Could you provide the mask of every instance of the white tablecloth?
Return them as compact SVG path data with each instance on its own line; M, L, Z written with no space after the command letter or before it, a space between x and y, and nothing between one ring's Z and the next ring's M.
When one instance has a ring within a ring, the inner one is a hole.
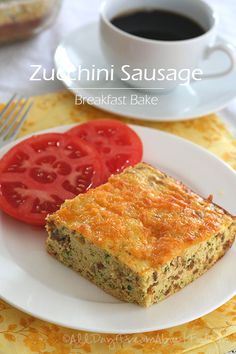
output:
M12 45L0 47L0 101L7 100L13 92L23 93L27 95L36 95L58 90L64 87L60 81L36 82L28 81L32 72L31 64L41 64L45 68L49 70L54 66L53 61L54 52L58 44L65 35L73 29L86 23L97 19L99 7L101 0L64 0L61 12L55 24L51 28L30 40L25 42L17 43ZM236 45L236 0L208 0L208 2L214 6L220 15L219 34ZM234 116L236 119L236 98L227 108L225 116L231 128L234 126ZM188 0L192 2L198 0ZM236 122L235 124L235 133L236 131Z
M49 70L54 66L53 59L54 53L57 46L63 37L73 29L90 21L98 19L98 11L101 0L64 0L60 14L55 24L50 28L39 35L27 41L0 47L0 100L2 101L8 98L14 92L24 93L27 95L36 95L56 90L63 88L63 84L57 81L51 82L40 81L36 82L29 81L30 76L34 70L29 66L32 64L40 64L45 68Z

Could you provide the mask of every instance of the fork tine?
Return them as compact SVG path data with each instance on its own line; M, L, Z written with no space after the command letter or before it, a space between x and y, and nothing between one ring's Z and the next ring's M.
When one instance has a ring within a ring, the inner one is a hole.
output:
M12 109L8 115L4 120L1 127L0 132L0 136L1 136L5 133L6 129L6 128L10 122L10 126L13 120L14 116L14 115L17 109L20 105L21 101L23 97L20 97L14 104L13 108ZM9 106L10 107L11 103Z
M0 132L0 136L3 135L4 135L4 138L2 139L6 139L14 126L14 125L17 121L21 115L21 114L29 101L29 99L26 99L24 103L21 106L14 116L12 118L10 121L9 125L2 131L4 132ZM18 99L17 107L18 107L20 103ZM9 123L9 118L8 121Z
M9 139L12 140L15 138L21 129L23 124L25 121L27 117L29 112L31 109L33 105L33 102L31 102L28 106L28 107L25 111L23 115L17 123L16 127L15 128L11 134L10 133ZM28 99L27 102L29 101Z
M13 102L17 95L18 94L14 94L10 99L8 102L1 111L0 114L0 124L1 122L3 117L6 112L10 106Z

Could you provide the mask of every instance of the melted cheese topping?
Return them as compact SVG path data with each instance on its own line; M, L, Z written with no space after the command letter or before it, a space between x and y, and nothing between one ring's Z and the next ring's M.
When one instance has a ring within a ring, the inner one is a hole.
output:
M180 183L170 177L146 164L139 164L135 167L127 169L124 173L110 178L108 183L64 203L59 211L49 217L49 221L54 221L58 228L61 223L68 228L81 234L95 244L111 253L125 263L130 265L141 271L150 267L156 267L163 264L181 254L185 249L211 237L232 223L232 218L221 209L213 204L209 200L205 200Z

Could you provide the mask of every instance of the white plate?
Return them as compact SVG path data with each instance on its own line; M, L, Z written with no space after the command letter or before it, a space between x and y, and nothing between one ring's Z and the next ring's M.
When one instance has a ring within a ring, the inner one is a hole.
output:
M117 79L113 81L106 81L101 79L99 82L93 81L75 81L70 79L76 75L79 64L83 68L91 69L93 64L97 68L106 68L107 65L100 48L98 25L97 23L92 23L78 28L67 36L58 47L55 54L55 63L58 70L62 73L65 85L75 94L84 98L91 97L93 98L111 95L114 97L126 96L126 104L119 105L115 105L111 102L95 102L94 105L106 111L127 117L152 121L167 121L186 120L206 115L219 110L226 106L236 95L236 70L226 76L216 79L204 80L196 82L191 86L180 86L175 90L165 94L159 90L155 91L145 92L133 89L125 85L124 81ZM205 64L203 68L203 72L221 72L229 65L227 56L220 52L216 52ZM130 99L131 95L146 96L159 97L159 101L157 105L152 104L136 105L130 104ZM221 39L217 40L221 42L225 42Z
M220 306L236 294L236 243L232 248L214 267L199 279L168 299L147 309L131 304L121 302L108 295L73 271L67 268L46 253L45 248L46 232L33 227L28 226L0 213L0 296L15 307L42 319L68 327L91 331L115 333L127 333L142 332L161 329L182 324L206 314ZM236 215L235 189L236 191L236 175L234 171L207 151L187 141L166 133L151 129L133 125L134 130L138 133L144 143L144 160L179 179L204 196L214 194L214 201L232 213ZM4 154L13 144L0 150L0 156ZM65 131L67 127L61 127L50 131Z

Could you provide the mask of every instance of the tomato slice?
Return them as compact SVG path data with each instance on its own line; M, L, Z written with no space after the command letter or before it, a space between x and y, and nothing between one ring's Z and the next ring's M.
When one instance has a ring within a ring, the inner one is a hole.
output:
M107 180L110 175L121 172L126 167L134 165L142 160L143 148L141 140L133 130L125 124L115 120L107 120L96 120L87 122L77 126L69 130L68 134L75 136L93 145L102 157L104 164L105 180Z
M46 215L57 210L65 199L70 199L80 193L86 192L89 188L98 186L104 179L102 171L102 162L100 157L96 150L85 142L70 135L64 134L51 133L34 136L23 141L12 148L0 161L0 209L17 219L35 225L44 225Z

